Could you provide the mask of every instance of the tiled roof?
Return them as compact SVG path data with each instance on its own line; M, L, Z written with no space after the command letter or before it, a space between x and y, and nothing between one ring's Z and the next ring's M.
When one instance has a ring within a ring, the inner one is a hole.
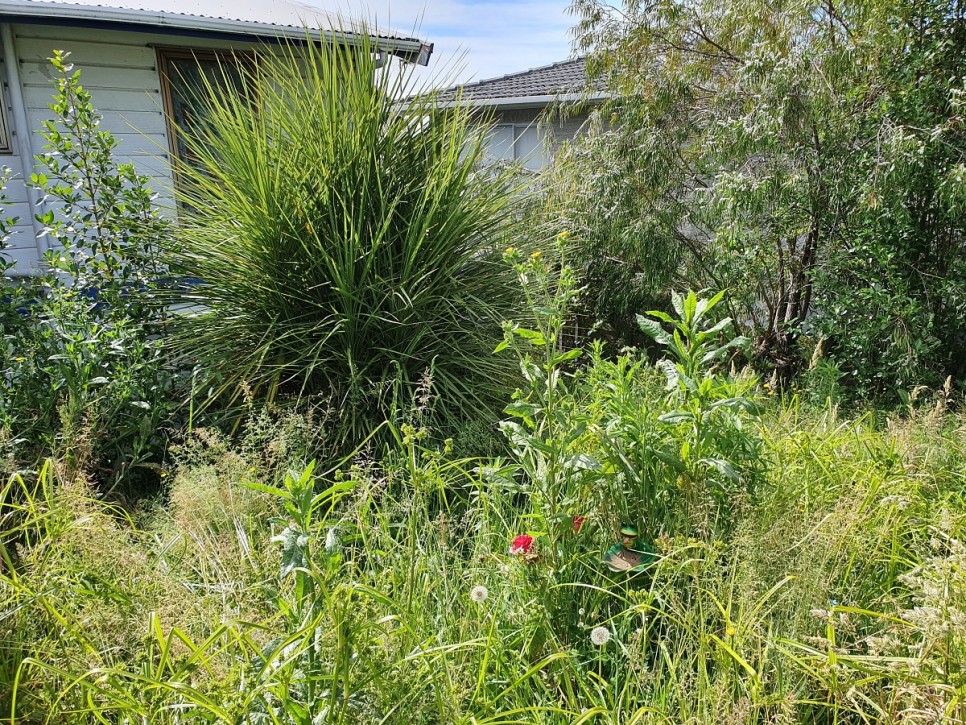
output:
M451 87L440 94L439 100L443 102L455 100L457 93L461 91L463 102L488 101L509 98L545 97L566 94L579 94L585 91L586 81L585 58L578 58L497 78Z

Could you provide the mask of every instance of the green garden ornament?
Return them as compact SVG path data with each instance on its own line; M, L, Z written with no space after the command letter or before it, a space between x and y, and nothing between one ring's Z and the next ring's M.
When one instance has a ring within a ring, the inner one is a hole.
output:
M657 561L657 553L646 544L637 541L638 531L636 527L626 523L621 528L622 541L609 548L603 557L603 562L612 572L637 572L644 571Z

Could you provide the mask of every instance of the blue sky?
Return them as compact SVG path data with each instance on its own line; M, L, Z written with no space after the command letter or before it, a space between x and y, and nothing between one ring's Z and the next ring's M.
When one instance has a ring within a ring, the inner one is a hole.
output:
M569 32L576 20L566 12L572 0L362 0L350 0L354 13L375 20L381 25L404 31L416 29L418 36L436 44L426 77L441 72L454 82L486 79L533 68L569 58L571 54L571 37ZM324 0L302 0L324 6Z

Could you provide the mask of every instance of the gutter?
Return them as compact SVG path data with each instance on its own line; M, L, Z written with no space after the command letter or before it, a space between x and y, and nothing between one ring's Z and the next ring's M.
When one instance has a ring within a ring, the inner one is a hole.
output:
M260 38L283 39L305 42L307 38L317 42L326 42L352 45L359 34L341 30L324 30L241 20L195 16L177 13L137 10L97 6L94 13L90 7L69 7L36 3L28 6L4 7L0 3L0 15L7 19L23 19L27 22L42 22L53 25L58 20L86 23L94 22L108 26L116 24L162 28L176 34L183 30ZM371 39L373 50L387 52L418 65L427 66L434 46L419 40L372 35Z
M577 103L581 102L594 104L602 102L610 98L610 94L600 92L592 94L574 93L548 95L474 99L470 98L463 100L448 101L435 104L440 108L466 107L488 109L513 109L542 107L554 103Z

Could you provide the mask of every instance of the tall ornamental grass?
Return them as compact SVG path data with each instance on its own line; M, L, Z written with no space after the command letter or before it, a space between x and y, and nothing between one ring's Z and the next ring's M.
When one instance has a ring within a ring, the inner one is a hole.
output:
M428 372L439 400L451 411L486 413L507 382L510 362L490 354L502 320L515 315L519 292L511 273L492 252L511 242L516 226L513 171L482 169L483 141L466 108L440 109L428 87L420 87L407 67L379 69L374 49L364 41L354 51L313 44L283 47L262 53L256 66L242 68L242 90L229 94L210 87L199 101L204 121L184 134L191 163L180 163L183 248L172 262L184 277L201 281L184 295L191 312L184 317L179 344L211 376L210 399L230 403L249 395L270 400L322 395L344 414L340 427L346 437L360 437L400 406L409 406Z

